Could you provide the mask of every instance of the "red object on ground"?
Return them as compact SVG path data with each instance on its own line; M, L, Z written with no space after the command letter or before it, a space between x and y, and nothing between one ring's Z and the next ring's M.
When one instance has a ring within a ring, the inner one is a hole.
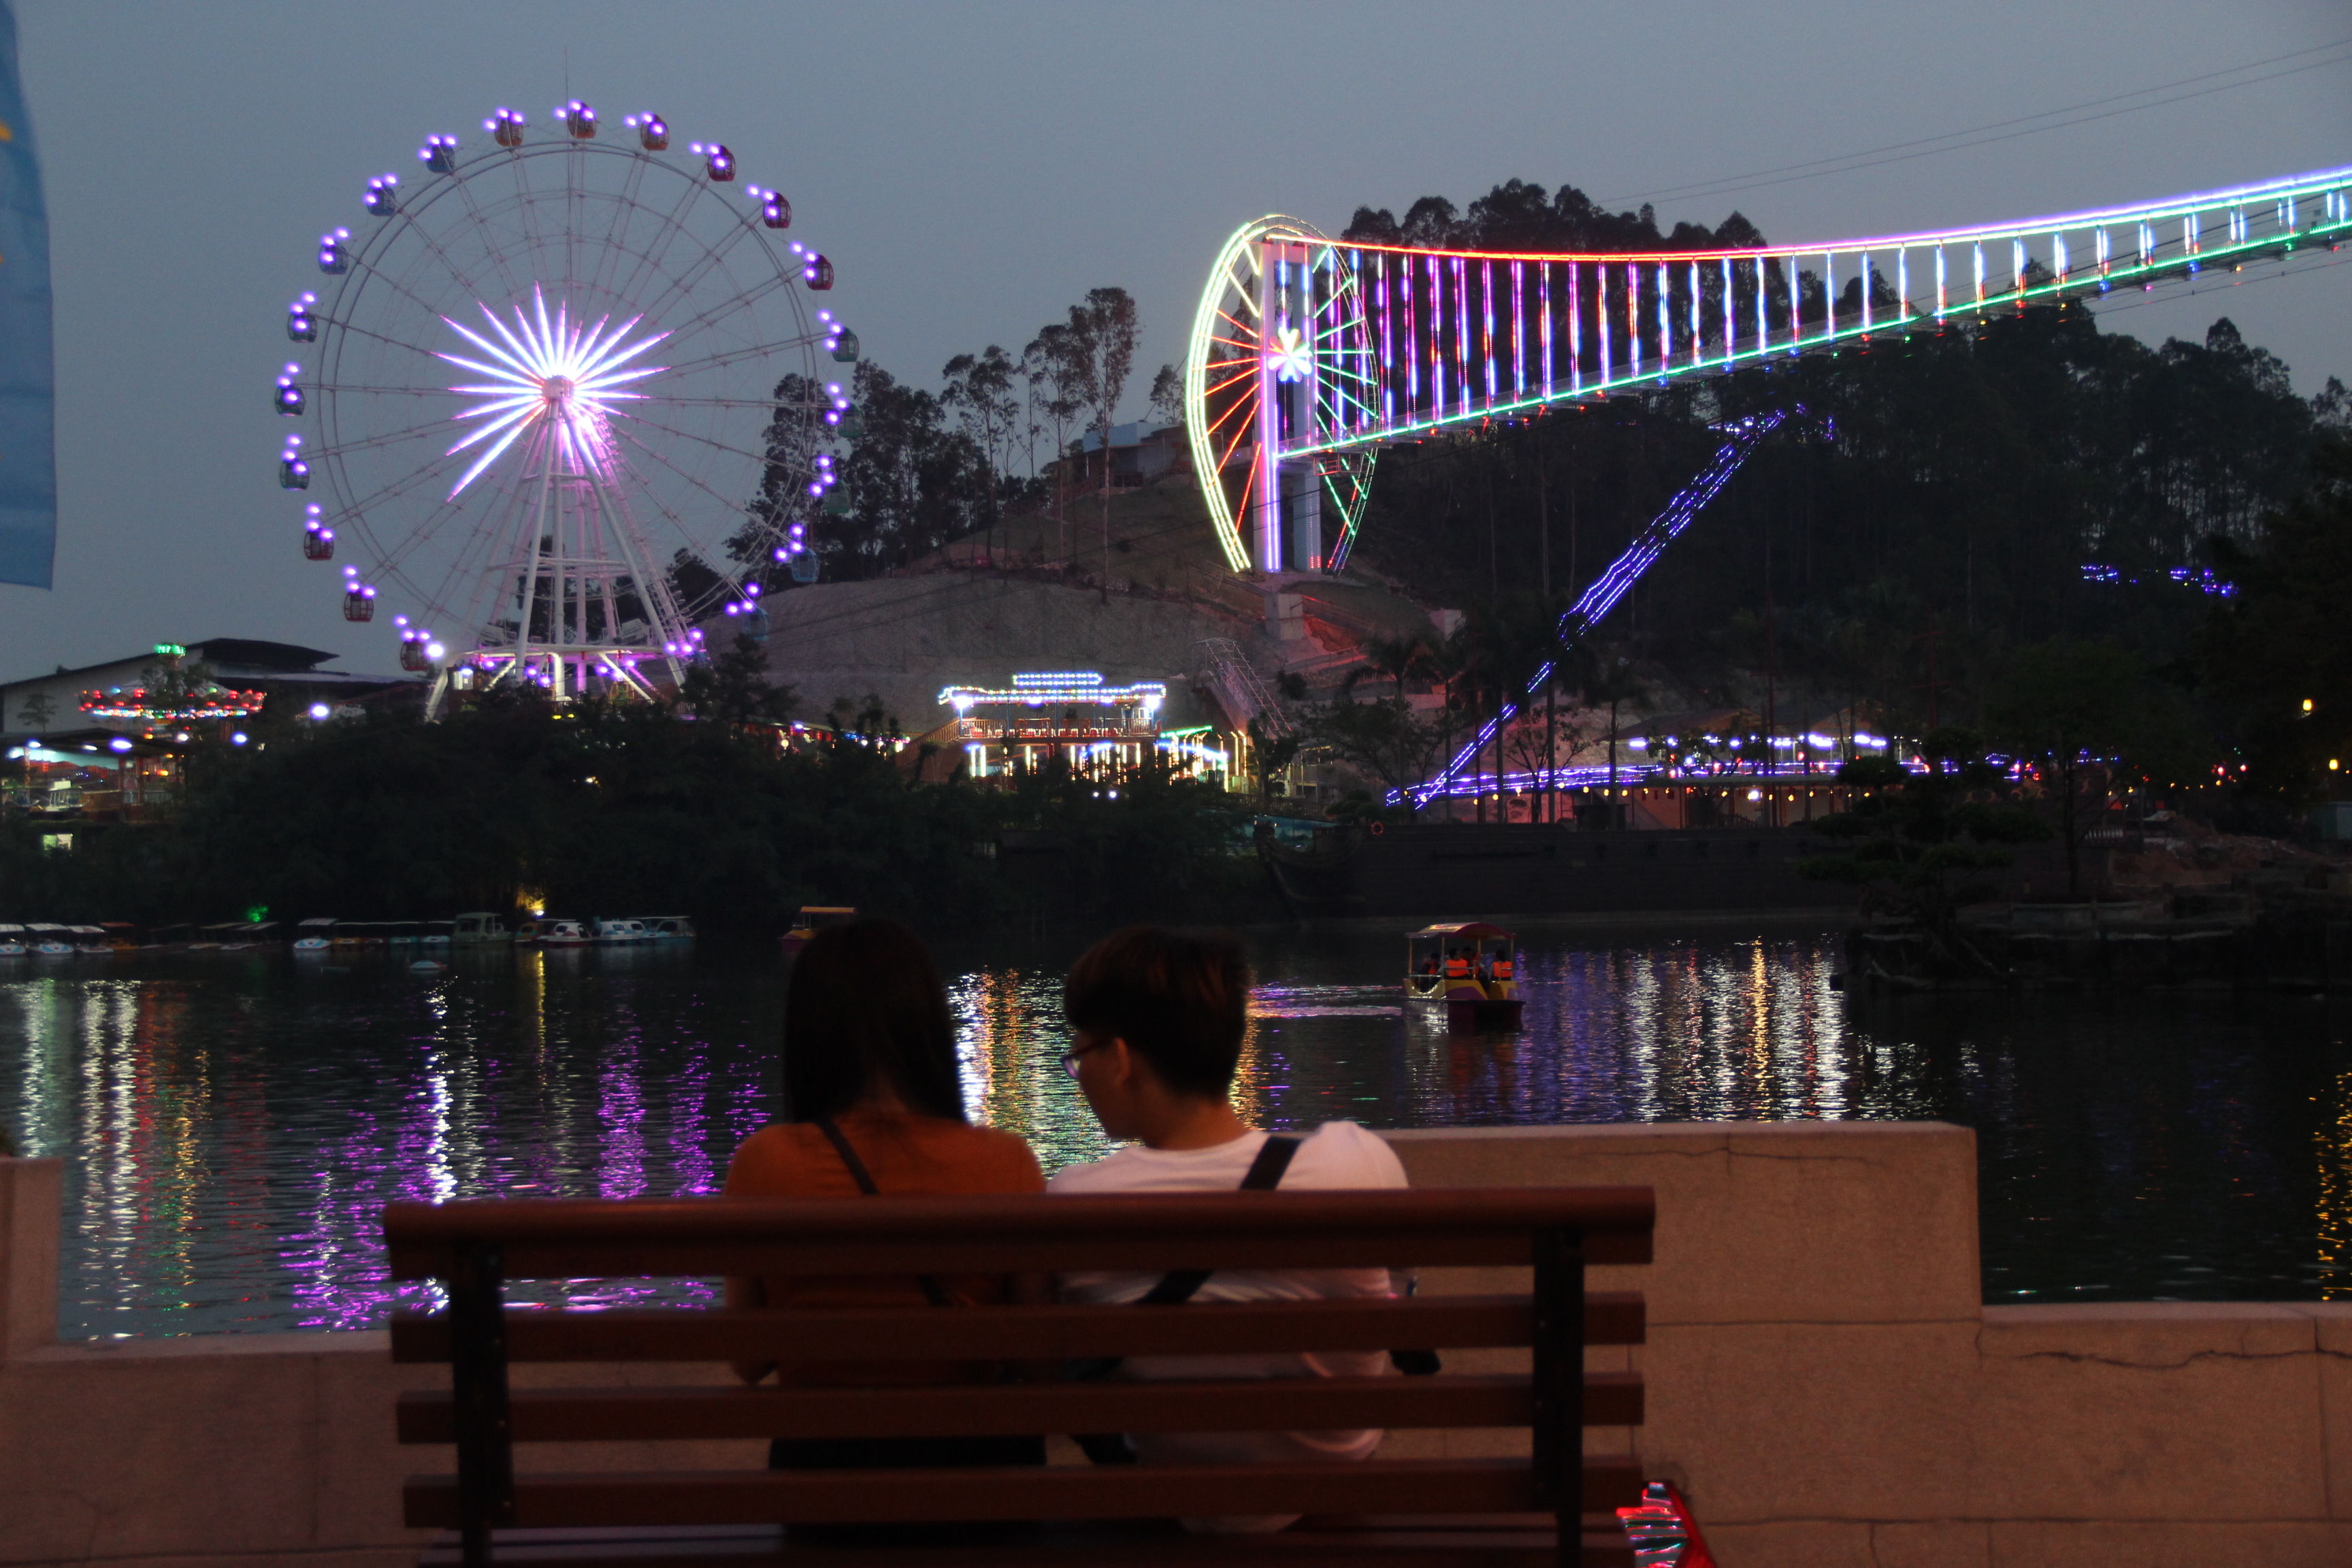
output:
M1672 1482L1652 1481L1645 1486L1642 1504L1615 1510L1643 1568L1718 1568L1682 1494Z

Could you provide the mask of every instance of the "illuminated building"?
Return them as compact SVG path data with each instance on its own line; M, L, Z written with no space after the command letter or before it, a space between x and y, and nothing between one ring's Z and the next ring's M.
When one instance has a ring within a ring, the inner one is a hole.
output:
M1116 781L1157 757L1184 774L1223 780L1232 770L1232 750L1209 725L1161 728L1170 688L1155 680L1114 687L1094 670L1014 673L1007 689L952 685L941 690L938 701L953 709L957 717L940 732L940 739L961 746L971 777L997 778L1042 771L1058 758L1076 776Z

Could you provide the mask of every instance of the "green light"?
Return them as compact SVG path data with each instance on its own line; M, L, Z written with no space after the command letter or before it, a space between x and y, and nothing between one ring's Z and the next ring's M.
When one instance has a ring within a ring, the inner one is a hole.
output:
M245 912L245 921L250 924L257 924L262 922L268 914L268 905L257 905L249 907Z
M160 656L172 657L184 657L187 650L184 645L159 643L153 647L154 653Z

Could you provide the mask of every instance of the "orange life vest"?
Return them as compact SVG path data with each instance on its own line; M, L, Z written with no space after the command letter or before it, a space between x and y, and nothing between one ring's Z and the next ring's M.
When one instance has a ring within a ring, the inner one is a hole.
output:
M1496 961L1491 968L1494 978L1499 981L1509 981L1513 974L1513 965L1507 957Z
M1450 979L1466 979L1469 975L1469 965L1467 960L1458 954L1448 957L1445 963L1446 977Z

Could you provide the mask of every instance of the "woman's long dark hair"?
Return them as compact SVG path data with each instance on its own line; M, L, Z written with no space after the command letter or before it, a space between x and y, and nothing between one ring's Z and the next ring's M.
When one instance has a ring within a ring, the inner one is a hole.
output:
M782 1064L783 1114L788 1121L805 1122L840 1115L877 1089L887 1089L912 1113L961 1121L966 1120L953 1027L942 984L928 952L911 931L892 921L863 920L822 929L803 946L794 963L785 1001Z

